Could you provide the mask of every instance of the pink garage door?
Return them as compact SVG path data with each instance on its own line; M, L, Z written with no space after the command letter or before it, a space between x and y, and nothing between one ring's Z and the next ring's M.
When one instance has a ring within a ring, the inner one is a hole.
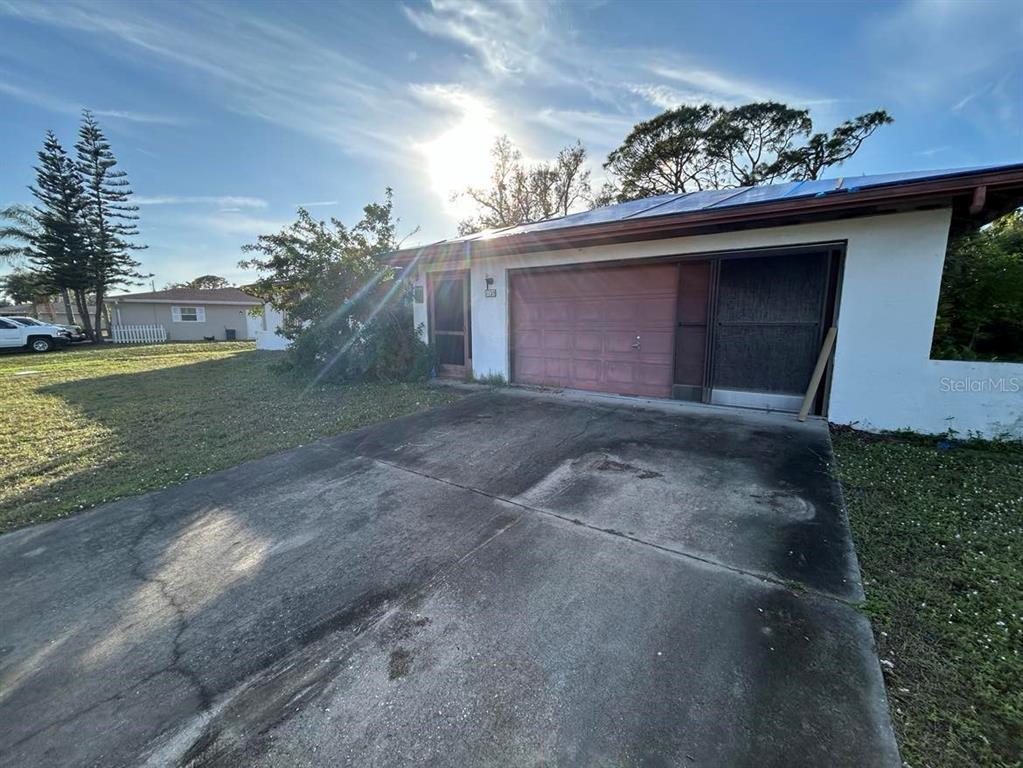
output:
M512 379L518 383L565 387L633 395L665 397L671 396L677 284L677 266L672 263L623 267L514 272L511 283Z

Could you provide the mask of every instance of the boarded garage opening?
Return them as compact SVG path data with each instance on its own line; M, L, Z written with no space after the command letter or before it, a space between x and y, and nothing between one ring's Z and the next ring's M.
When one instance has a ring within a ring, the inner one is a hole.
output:
M809 382L823 340L829 255L827 251L746 258L728 258L720 260L714 302L711 353L711 403L738 405L797 411Z
M673 355L676 303L677 264L648 264L622 267L519 271L511 277L511 334L512 380L517 383L563 387L642 396L670 397L673 380Z
M834 309L841 252L838 247L804 247L784 252L734 253L698 258L622 265L523 270L512 273L510 299L512 381L517 383L585 389L620 394L686 399L720 404L794 411L798 410ZM822 412L824 397L820 396L813 412Z

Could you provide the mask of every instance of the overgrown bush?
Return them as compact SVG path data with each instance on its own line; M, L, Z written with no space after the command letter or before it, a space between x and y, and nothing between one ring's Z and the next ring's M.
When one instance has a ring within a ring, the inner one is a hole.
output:
M411 306L407 298L401 297L379 311L366 323L349 315L333 316L310 325L297 334L287 354L289 365L313 380L340 383L371 381L413 381L427 379L436 365L434 349L422 341L414 326Z
M383 261L382 256L396 247L391 192L388 188L384 202L366 205L362 219L351 228L338 220L318 221L300 207L297 220L277 233L259 236L256 243L242 247L251 257L240 264L261 271L261 278L248 289L286 314L282 334L293 342L286 357L286 366L301 373L313 382L408 381L426 379L436 365L433 350L421 340L414 325L409 285L406 276Z

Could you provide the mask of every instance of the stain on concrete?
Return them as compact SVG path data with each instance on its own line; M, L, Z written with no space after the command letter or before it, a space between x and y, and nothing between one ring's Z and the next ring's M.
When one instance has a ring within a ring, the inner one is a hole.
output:
M266 766L301 764L678 764L688 760L709 765L890 765L888 722L876 702L880 677L863 617L843 602L861 594L824 426L742 416L609 407L539 396L486 393L444 407L344 435L0 539L0 641L5 698L0 699L0 752L11 765L143 764L149 755L184 765ZM132 729L110 729L112 721L132 722Z
M405 648L399 647L390 653L388 661L388 678L393 681L406 676L411 668L414 654Z

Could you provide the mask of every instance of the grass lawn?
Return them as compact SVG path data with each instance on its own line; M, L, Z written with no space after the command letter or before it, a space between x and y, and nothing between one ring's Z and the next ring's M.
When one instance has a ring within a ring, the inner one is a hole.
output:
M944 768L948 766L1023 766L1023 447L992 444L961 445L942 451L934 439L870 436L843 429L834 434L834 445L864 579L870 615L885 675L892 714L905 763L913 768Z
M418 384L385 384L319 387L306 393L303 382L275 368L276 353L256 352L252 342L83 347L42 355L0 354L0 377L5 395L0 415L0 531L62 517L100 503L173 484L250 459L455 399L452 393Z

